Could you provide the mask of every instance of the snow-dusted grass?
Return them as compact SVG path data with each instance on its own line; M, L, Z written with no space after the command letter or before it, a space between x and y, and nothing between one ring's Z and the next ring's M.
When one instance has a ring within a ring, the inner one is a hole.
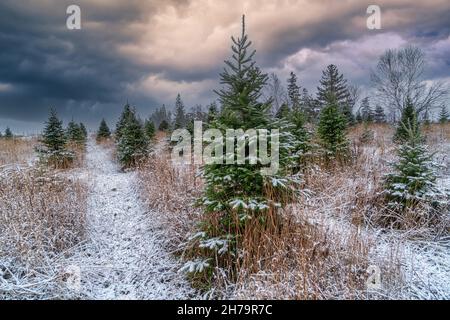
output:
M0 299L184 299L198 297L182 273L178 272L181 266L169 249L170 236L159 212L146 209L141 200L137 188L136 172L121 172L111 156L112 150L108 144L97 145L91 138L87 147L85 166L70 170L44 173L32 167L26 170L10 167L1 171L0 192Z
M21 168L9 168L0 171L0 299L7 299L52 298L60 295L64 287L63 279L64 275L64 258L68 251L82 241L85 235L86 192L82 183L77 180L65 178L55 173L31 167Z

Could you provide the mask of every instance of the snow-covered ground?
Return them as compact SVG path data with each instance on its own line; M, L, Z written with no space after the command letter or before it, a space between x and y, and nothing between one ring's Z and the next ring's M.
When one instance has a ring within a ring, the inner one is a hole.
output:
M155 212L148 212L140 200L136 186L134 172L120 172L118 167L112 160L108 150L91 140L88 144L86 160L87 168L78 174L89 181L90 193L88 200L87 225L88 230L87 241L67 260L67 270L70 276L68 289L72 295L90 299L187 299L195 297L195 292L179 270L180 266L165 245L168 240L163 227L158 221Z

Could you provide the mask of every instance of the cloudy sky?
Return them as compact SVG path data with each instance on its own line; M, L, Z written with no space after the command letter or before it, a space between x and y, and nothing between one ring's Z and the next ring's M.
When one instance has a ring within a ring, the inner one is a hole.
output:
M387 48L397 48L411 44L419 46L425 51L428 61L426 79L450 81L450 0L415 1L411 0L370 1L352 0L282 0L278 1L206 0L91 0L87 1L43 0L1 0L0 5L0 131L9 125L17 132L35 132L41 128L50 107L54 106L65 120L85 121L93 129L102 116L113 123L127 100L136 107L144 118L162 103L172 107L177 93L181 94L186 105L207 104L216 98L212 90L220 86L218 74L223 67L223 60L229 56L230 36L239 34L241 14L246 14L247 30L257 52L256 62L267 72L274 72L284 81L291 70L298 74L300 84L314 92L323 68L330 63L336 64L350 82L370 91L370 70L375 67L378 58ZM371 3L381 7L381 30L369 30L366 26L366 9ZM66 8L74 3L81 8L81 30L68 30Z

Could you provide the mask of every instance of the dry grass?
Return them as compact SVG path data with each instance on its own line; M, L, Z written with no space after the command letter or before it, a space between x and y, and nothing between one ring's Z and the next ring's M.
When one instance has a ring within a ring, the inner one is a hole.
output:
M44 171L32 168L21 170L0 170L0 298L16 298L24 299L44 296L48 298L55 294L62 282L64 271L60 263L69 249L80 243L84 239L85 233L86 195L85 186L77 181L62 177L56 173Z
M172 165L165 141L165 134L160 133L158 137L159 141L156 146L154 151L149 159L138 168L138 177L144 200L151 209L164 213L161 217L165 222L173 238L172 244L174 249L183 241L199 220L201 211L195 207L195 201L201 194L203 187L203 183L197 173L198 168L191 166L176 167Z
M26 163L33 158L34 154L34 146L36 143L36 139L28 139L16 138L10 139L0 138L0 166L10 164L21 164Z

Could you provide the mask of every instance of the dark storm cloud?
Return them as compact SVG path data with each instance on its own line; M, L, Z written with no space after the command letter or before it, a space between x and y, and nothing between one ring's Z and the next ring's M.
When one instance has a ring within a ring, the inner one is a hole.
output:
M272 1L210 1L206 0L178 1L103 0L65 1L48 0L32 1L17 1L7 0L0 3L0 130L4 119L21 120L42 122L50 106L55 106L66 119L74 117L94 125L102 115L113 121L127 100L139 107L144 116L161 103L172 104L177 93L181 92L187 105L203 104L215 98L212 89L219 87L218 74L223 69L223 62L230 54L230 36L240 34L240 14L247 13L247 28L257 50L257 61L265 70L278 73L283 80L291 70L299 72L302 84L314 89L324 66L329 63L336 63L354 83L369 85L368 74L379 56L386 48L415 44L425 50L430 61L427 73L428 79L449 77L450 27L450 2L442 0L432 0L422 3L404 0L378 1L382 11L382 31L371 31L366 28L366 9L371 1L306 0ZM82 17L82 30L66 30L66 7L71 4L80 4Z
M146 74L146 70L129 59L116 53L115 46L119 43L134 40L124 27L128 21L139 19L139 10L135 7L121 6L104 11L94 6L84 5L82 15L84 24L82 30L67 30L66 25L66 9L69 2L63 1L44 1L43 5L36 6L34 2L17 4L17 1L1 1L0 6L0 83L6 84L7 88L0 91L0 118L20 119L27 120L44 119L50 106L55 106L65 118L74 115L84 121L103 113L117 113L121 105L126 101L127 85L137 80ZM147 105L155 102L149 96L138 103ZM90 16L96 19L93 26L89 26Z

